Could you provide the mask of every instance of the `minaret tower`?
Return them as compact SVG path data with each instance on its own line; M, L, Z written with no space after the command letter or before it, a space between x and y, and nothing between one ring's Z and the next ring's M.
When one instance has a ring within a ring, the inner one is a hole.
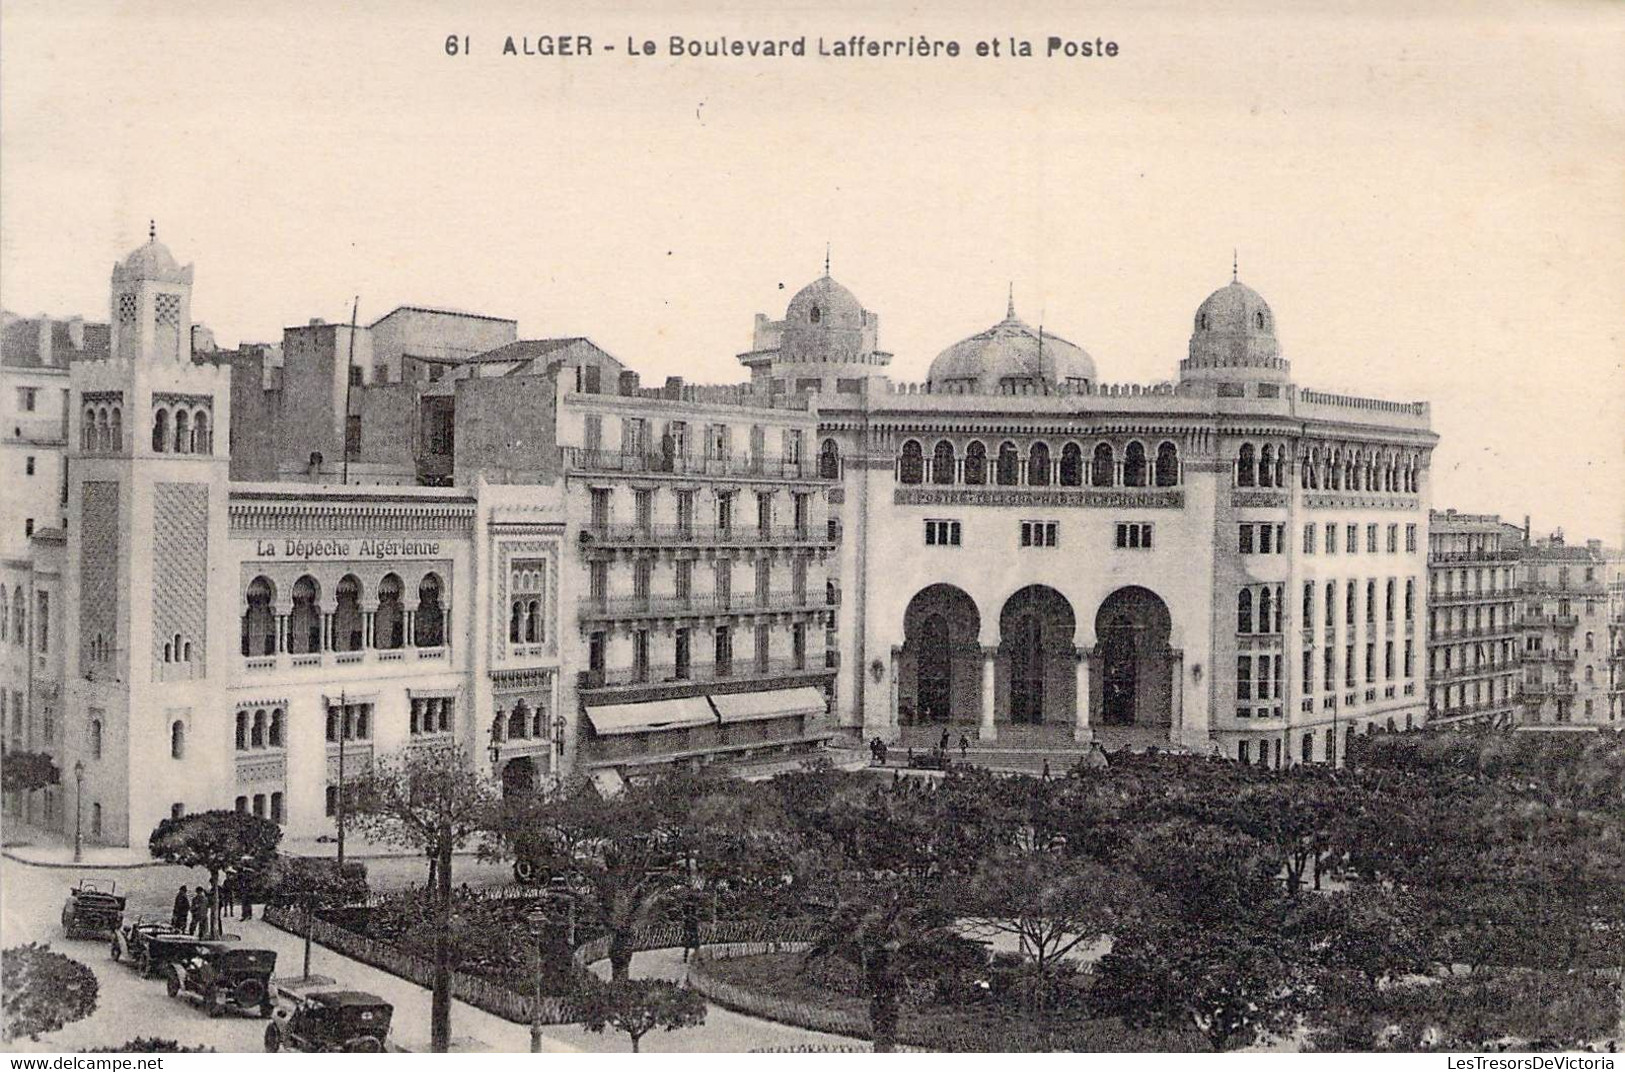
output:
M64 628L67 692L63 771L84 763L83 800L72 801L76 780L65 777L69 831L78 817L88 843L143 844L159 820L173 813L222 806L232 775L223 701L228 662L236 654L232 621L237 584L224 575L229 454L230 370L193 362L191 351L192 265L181 268L151 228L148 241L112 268L110 287L110 358L74 364L70 372L69 530L65 606L79 617Z

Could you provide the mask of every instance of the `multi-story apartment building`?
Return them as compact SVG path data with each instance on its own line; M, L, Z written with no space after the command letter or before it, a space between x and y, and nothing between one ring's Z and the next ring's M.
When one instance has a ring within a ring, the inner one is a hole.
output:
M0 313L0 542L0 742L6 750L38 751L56 755L60 749L61 684L55 655L62 642L61 573L68 506L66 453L70 364L106 354L108 325L87 323L81 318L22 318ZM26 801L12 801L25 821L53 822L61 791L53 787Z
M1521 659L1518 576L1522 545L1521 530L1503 523L1498 515L1475 515L1449 510L1429 513L1428 591L1428 722L1435 727L1483 723L1506 729L1514 724L1519 702Z
M1609 593L1605 581L1606 563L1600 541L1592 540L1584 546L1568 546L1561 532L1528 543L1521 549L1520 588L1523 675L1519 687L1520 727L1596 728L1609 723Z

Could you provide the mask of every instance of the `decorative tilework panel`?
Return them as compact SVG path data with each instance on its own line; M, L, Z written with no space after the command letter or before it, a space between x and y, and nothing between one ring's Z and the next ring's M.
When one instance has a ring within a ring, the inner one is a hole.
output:
M104 657L116 651L119 644L117 625L119 609L118 577L119 573L120 484L110 481L87 481L82 486L81 522L83 534L81 544L80 638L79 653L81 673L96 676L103 670L111 672L112 663Z
M208 530L208 485L201 483L159 483L155 485L154 505L153 618L153 656L155 675L162 672L164 648L179 633L183 645L190 644L196 677L206 674ZM179 652L171 655L179 662Z

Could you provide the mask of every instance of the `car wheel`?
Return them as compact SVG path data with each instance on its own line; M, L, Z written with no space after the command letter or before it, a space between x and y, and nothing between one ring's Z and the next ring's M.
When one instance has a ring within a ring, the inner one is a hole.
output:
M166 977L166 991L168 996L173 999L178 997L180 992L180 986L178 976L171 974Z
M277 1023L267 1025L264 1037L264 1050L268 1053L277 1053L281 1047L281 1036Z
M528 884L534 881L536 873L536 868L533 861L526 859L516 859L513 865L513 872L515 880L522 884Z
M139 955L138 962L138 967L141 977L146 978L151 978L156 975L150 952L144 951Z

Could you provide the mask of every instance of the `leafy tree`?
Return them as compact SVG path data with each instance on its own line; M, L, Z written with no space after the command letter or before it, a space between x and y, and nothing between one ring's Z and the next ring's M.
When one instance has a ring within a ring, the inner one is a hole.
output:
M365 899L368 891L366 867L362 862L347 862L341 873L336 860L308 857L279 855L261 878L265 885L262 892L266 904L301 908L304 918L303 978L310 979L312 928L316 910L320 907Z
M1115 939L1113 947L1096 966L1095 983L1089 998L1100 1014L1120 1016L1132 1026L1178 1027L1194 1025L1217 1051L1253 1045L1272 1033L1283 1033L1294 1027L1307 993L1304 979L1290 956L1283 953L1278 929L1268 927L1216 926L1206 922L1153 917Z
M278 824L262 817L236 811L212 810L162 820L149 838L149 851L154 858L187 867L200 867L208 870L212 908L206 925L209 936L217 936L220 932L219 874L232 867L250 873L261 871L275 859L282 832Z
M909 876L890 874L859 882L842 882L841 899L825 921L805 957L808 962L831 956L859 970L868 1004L874 1052L894 1052L907 982L934 975L941 955L957 938L952 929L954 918L924 881Z
M635 931L651 919L656 908L688 883L686 863L695 847L691 808L696 798L696 783L682 775L673 774L647 783L630 785L609 799L602 798L590 782L576 779L550 794L537 794L508 801L498 825L505 851L526 855L546 875L569 878L585 923L601 927L608 935L612 978L618 981L629 978Z
M491 826L498 797L492 782L478 771L462 747L452 744L409 748L403 756L384 758L345 788L346 812L358 830L375 840L412 848L436 858L436 887L431 898L437 917L431 1011L431 1047L434 1052L448 1052L451 1036L451 967L452 865L454 852L475 840Z
M596 981L584 987L578 997L583 1030L601 1033L607 1026L628 1034L634 1054L640 1052L641 1037L658 1028L670 1031L704 1024L708 1006L702 996L689 988L666 981L651 979L620 979L606 983Z
M6 950L0 960L0 989L3 993L3 1038L7 1040L25 1037L36 1041L39 1035L59 1030L67 1024L88 1017L96 1009L99 983L90 968L76 960L50 950L49 946L30 943Z
M1056 966L1072 952L1087 948L1123 927L1145 903L1149 893L1133 876L1078 857L1045 851L1004 853L985 862L969 884L969 902L960 910L978 917L973 929L983 933L1002 933L1015 936L1032 957L1040 980L1040 995L1045 994Z
M7 750L0 765L0 788L6 793L20 792L26 793L60 783L60 772L50 755L36 752Z

